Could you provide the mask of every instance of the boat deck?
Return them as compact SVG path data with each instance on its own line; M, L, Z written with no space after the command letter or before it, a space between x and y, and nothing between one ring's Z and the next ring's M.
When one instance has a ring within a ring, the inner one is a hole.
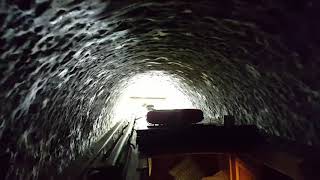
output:
M141 154L151 155L171 153L198 153L213 152L217 153L222 152L224 153L229 152L243 152L247 151L263 141L263 139L260 135L257 128L254 126L249 125L243 126L231 126L233 127L218 126L206 124L191 124L193 125L174 127L170 126L147 126L146 124L142 125L137 124L136 128L137 136L137 143L139 146L139 150Z

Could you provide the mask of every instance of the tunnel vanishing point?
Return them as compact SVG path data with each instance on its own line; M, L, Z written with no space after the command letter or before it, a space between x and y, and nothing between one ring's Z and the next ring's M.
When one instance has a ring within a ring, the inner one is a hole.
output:
M209 123L221 125L221 118L225 115L234 115L237 124L252 124L257 126L262 132L314 147L320 146L320 25L319 21L320 3L315 0L246 0L151 1L117 0L2 0L0 5L0 142L1 178L14 179L37 179L48 172L60 173L114 125L117 114L115 106L123 90L132 83L132 78L138 75L156 73L169 77L179 90L183 92L194 106L201 109Z

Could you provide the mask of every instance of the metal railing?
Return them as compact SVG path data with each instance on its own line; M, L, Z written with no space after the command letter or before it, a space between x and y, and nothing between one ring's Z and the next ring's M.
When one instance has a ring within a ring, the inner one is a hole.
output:
M134 120L129 122L125 121L117 123L111 131L107 133L108 136L103 144L99 149L93 156L87 164L83 170L81 176L82 179L88 179L87 175L90 174L90 171L100 171L104 173L103 176L109 176L108 173L114 174L115 171L122 171L120 167L124 167L126 165L121 165L121 163L127 163L125 162L120 162L120 158L123 152L129 149L129 144L130 138L134 130L135 121L139 118L135 118ZM118 175L120 176L120 172ZM99 167L96 166L99 165Z

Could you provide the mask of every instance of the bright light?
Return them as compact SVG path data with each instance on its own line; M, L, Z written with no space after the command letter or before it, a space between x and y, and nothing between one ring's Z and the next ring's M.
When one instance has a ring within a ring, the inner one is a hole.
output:
M150 73L147 73L135 76L128 81L128 85L125 90L122 94L115 108L115 116L119 118L125 118L144 117L148 111L153 108L156 109L172 109L193 108L193 106L185 94L178 90L174 83L174 79L168 75L160 72L154 72Z

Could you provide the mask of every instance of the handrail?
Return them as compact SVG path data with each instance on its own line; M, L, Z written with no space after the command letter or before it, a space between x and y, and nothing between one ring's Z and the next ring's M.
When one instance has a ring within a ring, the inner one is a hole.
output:
M134 127L135 121L140 118L134 118L134 121L120 121L115 124L112 128L95 143L87 153L77 161L73 162L73 164L59 177L62 179L67 176L70 179L80 179L87 178L87 175L92 176L91 172L93 172L102 165L101 168L110 168L108 171L112 172L116 169L112 169L120 167L117 164L120 157L122 153L125 148L126 144L130 140ZM108 172L104 170L101 172L105 173ZM107 155L107 159L104 159L105 155Z
M111 132L106 133L109 135L108 137L103 144L99 149L98 151L93 154L93 158L88 161L84 167L81 172L82 172L80 176L83 176L87 171L90 166L91 165L95 162L101 153L104 148L105 150L105 148L108 144L112 143L112 140L116 134L126 121L118 121L115 126L111 129Z
M129 122L129 124L127 126L125 131L114 147L107 160L108 164L111 166L115 166L118 159L125 144L129 139L133 129L135 122L136 118L134 121Z

